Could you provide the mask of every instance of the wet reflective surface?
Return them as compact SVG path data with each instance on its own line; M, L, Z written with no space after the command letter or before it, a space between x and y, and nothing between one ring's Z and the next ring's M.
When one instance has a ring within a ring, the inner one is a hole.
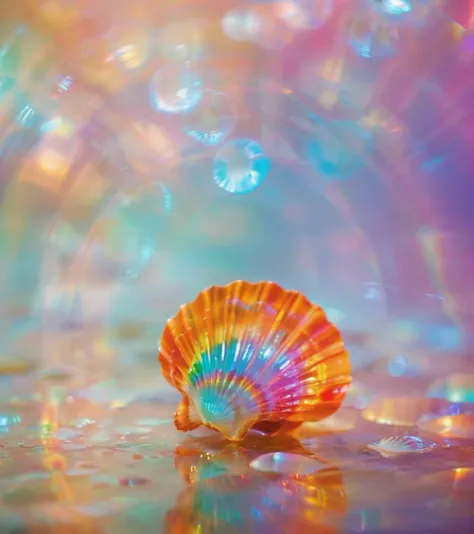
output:
M474 467L474 244L473 233L474 49L472 0L241 0L235 1L4 0L0 13L0 534L313 533L468 533L473 531ZM238 280L270 281L301 292L323 308L340 330L349 350L354 379L341 410L317 423L305 424L292 435L268 439L254 431L241 443L227 443L220 435L200 429L186 434L176 431L172 419L180 396L161 378L157 344L166 320L206 287Z
M66 370L51 372L38 381L37 373L3 375L0 409L0 519L2 532L242 532L287 532L295 528L305 532L443 532L455 523L458 532L468 532L473 519L471 506L474 489L474 414L472 404L429 399L422 403L419 395L429 387L430 379L418 378L411 382L413 395L387 397L379 375L367 370L355 375L357 385L339 412L325 421L305 425L292 435L269 438L253 431L242 443L229 443L219 434L206 429L184 434L177 431L172 421L178 395L148 368L148 373L135 369L122 378L108 379L82 390L68 389L72 378ZM374 397L364 410L356 407L367 386ZM140 343L132 335L132 325L122 324L121 332L127 332L126 346ZM374 379L380 386L370 385Z

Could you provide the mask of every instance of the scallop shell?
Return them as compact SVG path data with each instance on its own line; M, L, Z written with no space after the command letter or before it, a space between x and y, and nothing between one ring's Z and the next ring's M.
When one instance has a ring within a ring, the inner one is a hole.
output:
M203 425L221 432L227 440L241 441L252 428L270 434L292 430L307 421L317 421L334 413L339 407L351 382L349 357L340 334L336 327L329 322L322 308L309 302L300 292L286 290L272 282L251 283L243 281L236 281L224 286L213 286L201 292L193 302L183 305L177 314L166 323L160 343L159 358L164 378L184 396L175 413L175 426L182 431L189 431Z
M399 436L395 437L387 437L368 445L368 448L377 452L382 456L386 458L393 458L401 455L426 453L431 451L436 447L436 443L416 436Z

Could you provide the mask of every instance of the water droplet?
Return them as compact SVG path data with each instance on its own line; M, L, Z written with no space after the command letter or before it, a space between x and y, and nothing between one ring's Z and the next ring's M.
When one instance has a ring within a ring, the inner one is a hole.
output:
M292 453L275 452L262 455L254 459L249 465L254 469L260 471L272 473L298 475L305 475L310 474L327 467L328 466L312 458Z
M416 436L402 436L400 437L387 437L368 445L368 448L377 452L382 456L386 458L391 458L405 454L414 453L424 453L432 451L436 447L436 443Z

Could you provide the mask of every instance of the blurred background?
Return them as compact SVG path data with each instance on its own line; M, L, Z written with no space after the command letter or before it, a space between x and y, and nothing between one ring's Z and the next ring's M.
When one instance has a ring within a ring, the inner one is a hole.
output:
M366 365L370 359L386 358L403 374L423 350L431 356L469 351L474 341L474 249L471 212L474 200L473 115L474 38L470 29L473 7L469 0L338 0L182 2L63 0L24 0L3 6L0 29L0 114L2 363L20 359L27 365L50 368L65 363L60 333L73 329L79 347L81 330L108 344L119 326L151 331L153 346L134 358L114 344L108 359L89 348L86 357L66 364L83 370L84 384L94 381L85 367L90 363L106 375L126 362L154 366L156 343L165 320L203 288L235 280L273 280L323 305L334 323L370 347L353 357L355 365Z
M54 418L55 408L65 398L93 402L103 410L138 402L174 401L176 394L164 386L157 362L157 344L165 321L206 286L238 280L272 280L321 304L346 337L357 379L347 404L362 411L373 397L410 394L457 403L474 403L474 215L474 3L470 0L167 0L18 0L2 4L0 15L0 395L5 415L0 422L8 431L21 407L36 403L43 418ZM450 430L453 437L474 437L472 410ZM395 404L407 420L416 421L427 410L410 400ZM386 409L379 406L371 420L387 418Z

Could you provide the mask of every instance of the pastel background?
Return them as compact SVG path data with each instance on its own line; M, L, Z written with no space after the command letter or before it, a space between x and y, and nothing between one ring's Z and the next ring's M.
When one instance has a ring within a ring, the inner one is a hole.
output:
M397 396L407 400L384 405L371 420L403 417L413 423L427 412L419 403L434 397L461 407L436 413L467 416L451 427L451 437L474 438L472 403L474 399L474 202L474 6L470 0L289 0L285 1L19 0L0 7L0 398L5 416L19 413L11 402L31 403L53 420L65 397L94 403L86 409L88 419L106 417L111 408L141 402L174 402L176 395L161 379L156 348L165 321L206 287L236 280L270 280L299 291L325 308L348 342L356 380L347 406L364 411L372 401Z

